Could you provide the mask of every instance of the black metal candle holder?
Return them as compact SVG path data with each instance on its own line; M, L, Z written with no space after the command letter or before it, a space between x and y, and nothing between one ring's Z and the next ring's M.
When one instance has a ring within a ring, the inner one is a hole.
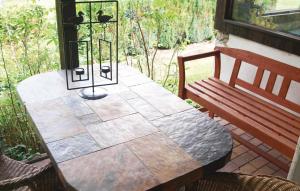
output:
M105 90L99 87L104 86L118 84L118 9L119 9L117 0L103 0L101 1L79 1L81 2L62 1L62 15L69 15L62 18L63 20L63 27L72 27L76 28L77 34L77 40L68 41L68 45L70 58L65 61L67 90L81 89L80 96L86 99L100 99L107 96ZM64 14L64 11L68 11L68 7L75 7L75 10L79 10L76 15ZM81 29L86 29L81 36L79 34ZM65 40L68 34L64 33L63 36ZM104 62L106 53L108 61ZM109 52L104 52L106 46ZM109 33L107 33L107 28L110 28ZM95 59L97 54L99 59ZM95 38L97 39L97 43L95 43ZM98 28L100 32L96 32ZM84 56L84 60L80 58Z

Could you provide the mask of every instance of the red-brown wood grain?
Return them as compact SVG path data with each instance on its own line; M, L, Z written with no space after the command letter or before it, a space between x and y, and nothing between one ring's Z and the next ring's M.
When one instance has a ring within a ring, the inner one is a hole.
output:
M182 57L180 64L180 82L185 80L184 64L187 60L204 58L202 56L215 56L215 71L214 78L211 78L186 85L181 82L180 92L184 92L184 98L191 99L208 109L209 113L221 117L275 148L290 158L293 157L297 141L300 134L300 117L281 108L278 104L290 110L300 114L300 105L291 101L286 99L290 86L292 82L300 83L300 69L258 54L253 53L245 50L222 47L216 47L214 51L220 51L214 55L210 53L193 56L186 58ZM233 70L231 74L229 84L220 80L221 62L221 58L219 54L223 54L235 59ZM242 63L253 65L257 68L253 84L238 78ZM275 85L277 85L277 79L279 76L283 77L283 81L280 85L278 95L273 92ZM261 84L266 71L270 72L267 81L266 87L262 89ZM253 93L250 94L239 87L241 87ZM267 157L267 159L272 160L272 157ZM262 97L270 101L263 100ZM257 150L258 154L262 153Z

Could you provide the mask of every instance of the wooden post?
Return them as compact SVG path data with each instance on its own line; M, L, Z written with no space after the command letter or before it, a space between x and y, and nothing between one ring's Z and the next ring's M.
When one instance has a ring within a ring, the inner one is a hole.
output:
M183 57L178 56L180 57L178 57L179 74L179 85L178 96L183 99L186 99L185 84L185 65Z
M76 11L75 0L56 0L56 6L57 22L57 26L59 41L60 56L61 66L62 69L68 68L69 70L71 67L75 68L79 66L79 56L77 47L76 47L71 51L70 52L69 43L71 41L77 41L77 30L76 26L64 26L63 23L64 21L65 23L67 18L75 17L76 15ZM71 2L67 4L66 4L62 9L62 2ZM72 55L72 60L71 58Z

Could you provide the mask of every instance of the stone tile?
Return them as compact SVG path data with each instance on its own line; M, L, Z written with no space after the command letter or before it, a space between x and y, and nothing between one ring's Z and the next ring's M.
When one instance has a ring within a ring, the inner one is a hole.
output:
M154 82L150 82L152 83L149 83L137 86L131 87L132 92L133 91L140 96L145 99L149 97L160 97L164 95L171 95L171 92L170 92L161 86Z
M222 121L223 119L220 117L215 115L214 120L218 122ZM207 113L208 113L208 112L207 111ZM224 121L225 121L225 120L224 119Z
M133 191L148 190L160 183L135 155L126 147L122 145L119 145L114 147L109 148L87 155L71 160L61 163L58 165L67 182L74 188L81 191L106 190L122 191L127 190Z
M134 99L128 100L128 103L138 112L142 115L149 120L152 120L163 117L164 115L161 113L151 105L144 100L140 98L136 98Z
M271 150L271 148L265 144L262 144L258 146L258 148L265 152L269 152L267 151Z
M94 124L87 127L89 132L101 147L106 148L111 146L129 141L134 139L154 133L160 131L151 124L139 114L134 114L129 116L128 116L99 124Z
M269 154L275 158L279 157L280 155L281 157L281 153L274 149L270 149L272 150L268 151L268 155Z
M107 90L108 94L122 94L124 92L128 92L131 90L128 87L122 84L114 84L116 85L112 85L103 87L103 89Z
M278 159L285 164L290 164L291 162L292 161L283 156L279 156Z
M160 133L156 133L125 143L147 167L155 176L162 183L170 181L175 177L179 177L184 175L197 169L199 169L198 175L202 175L201 162L196 161L183 150L167 137ZM201 176L197 177L201 179ZM192 178L197 178L196 176Z
M231 160L232 160L239 156L239 155L241 155L236 152L235 151L234 149L231 156Z
M93 112L88 106L85 102L85 100L78 95L72 95L74 96L70 96L64 97L62 98L63 102L67 105L76 117L84 116L85 115L92 114Z
M258 140L260 139L254 138L249 141L249 142L254 145L257 146L263 143L261 142L263 141Z
M65 125L63 126L58 126L46 128L39 129L39 131L45 142L46 143L51 143L51 142L59 140L87 132L85 128L83 127L79 121L65 121L65 123L64 124L60 123L60 125Z
M248 151L250 149L248 149L243 145L240 144L240 145L235 148L234 151L237 155L240 155Z
M62 99L57 99L49 101L42 104L38 103L27 105L27 109L30 114L31 112L31 117L33 121L38 129L40 134L46 143L47 143L62 139L79 134L86 132L85 128L82 125L79 121L73 114L70 108L64 103Z
M258 170L255 172L254 171L254 175L271 175L276 171L267 166L264 166Z
M267 164L268 162L265 158L261 157L259 157L255 159L250 162L251 165L258 169Z
M222 172L232 172L238 169L238 166L234 163L230 161L230 162L227 163L226 166L219 170L217 171Z
M104 121L106 121L118 118L136 113L136 111L124 100L120 97L112 94L102 99L98 100L92 100L86 101L89 106L93 109L95 113L97 113L100 118Z
M240 145L241 145L238 141L234 140L233 139L234 144L234 148Z
M224 127L231 131L235 130L233 129L234 127L230 124L226 125Z
M135 74L135 75L120 77L120 82L128 87L139 85L151 82L153 81L144 75L142 74Z
M239 172L245 174L251 174L257 170L256 168L251 165L251 164L248 163L239 168Z
M139 70L127 65L123 64L119 64L119 77L122 77L120 78L125 77L132 76L134 75L141 74L141 72Z
M232 162L239 166L240 167L254 159L254 157L247 152L239 156L232 160Z
M247 152L255 158L259 157L259 155L253 151L250 150Z
M176 114L168 116L152 121L152 123L175 142L196 160L201 161L204 166L209 161L213 161L220 158L220 156L224 156L229 153L232 149L233 145L231 136L228 130L224 128L218 123L211 119L206 117L204 114L195 109L191 109L193 110L186 111Z
M81 156L82 156L101 149L100 148L93 138L88 134L83 134L79 135L50 143L47 145L54 159L57 163L72 159Z
M286 179L288 175L288 173L282 170L280 170L276 172L272 175L274 176L281 177Z
M91 114L86 115L79 117L78 118L78 119L81 123L82 124L85 126L97 123L101 123L102 121L97 114L93 113Z
M194 108L178 97L172 94L169 95L165 95L158 97L157 96L153 97L143 98L149 103L159 111L165 115L170 115L187 110Z
M67 96L73 94L73 92L72 91L68 91L66 87L66 82L64 78L65 75L64 72L47 72L49 73L44 73L34 76L31 77L23 81L18 84L17 89L19 95L22 101L27 105L27 104L36 103L37 101L42 102L52 100L59 98L63 96ZM50 88L53 91L49 91ZM47 88L44 87L47 86Z
M123 99L128 100L138 98L138 95L132 91L128 90L127 91L123 91L119 93L119 97L120 95Z
M166 90L162 87L155 83L149 83L139 86L132 87L131 89L136 93L143 99L145 100L159 111L165 115L169 115L184 111L190 109L194 108L193 107L175 95Z
M267 166L275 171L277 171L281 169L275 165L274 164L269 162L267 165Z
M241 135L245 133L244 131L238 128L232 131L234 132L234 133L238 135Z
M220 124L224 126L231 124L227 121L223 119L220 121L219 122Z
M292 159L284 155L281 155L281 157L282 157L286 160L290 162L291 162Z
M245 133L240 136L240 137L247 141L248 141L254 137L246 133Z

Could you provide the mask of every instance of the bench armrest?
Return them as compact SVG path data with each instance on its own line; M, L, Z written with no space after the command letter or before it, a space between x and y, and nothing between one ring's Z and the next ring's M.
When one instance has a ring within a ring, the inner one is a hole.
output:
M195 60L203 58L205 58L219 55L220 53L219 49L214 51L203 53L196 54L186 55L182 55L178 56L178 59L182 60L183 62Z
M203 58L212 57L212 56L215 57L215 72L214 77L219 78L220 76L220 71L221 63L220 56L220 52L217 48L216 50L209 52L196 54L190 55L182 55L178 56L179 75L179 85L178 96L183 99L186 99L185 88L185 62L199 59Z

